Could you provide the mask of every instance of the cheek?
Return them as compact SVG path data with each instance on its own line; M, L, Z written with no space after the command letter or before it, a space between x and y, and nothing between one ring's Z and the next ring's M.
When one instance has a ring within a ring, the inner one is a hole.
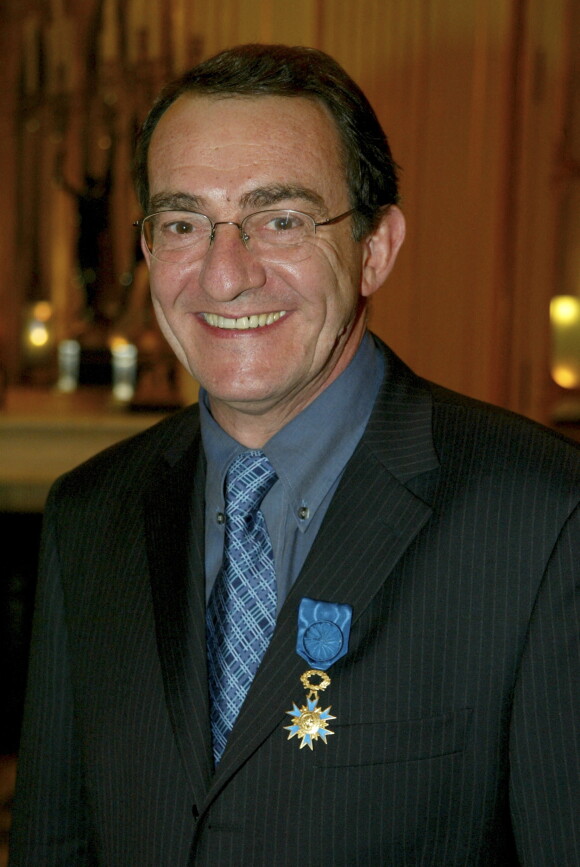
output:
M312 268L311 274L312 278L313 294L330 309L337 310L345 310L356 306L361 287L362 257L359 247L349 238L343 238L343 246L327 245L317 251L317 255L311 258Z
M165 306L162 299L160 298L158 293L153 290L153 287L151 287L151 295L153 307L157 318L160 322L166 320Z
M192 284L191 275L183 268L172 267L168 268L167 265L152 263L150 270L150 286L152 298L162 307L167 315L170 315L173 307L176 303L184 289Z
M354 275L343 268L332 271L332 279L326 279L324 291L320 292L318 300L324 311L327 326L332 329L341 328L353 319L358 306L359 298L359 291Z
M164 302L172 285L172 281L167 279L167 275L163 273L163 270L160 270L155 260L151 260L149 275L151 296L152 294L153 301Z
M340 295L338 275L332 263L321 251L317 251L307 262L299 263L293 267L286 266L286 277L288 285L291 286L298 299L298 305L308 318L318 318L323 312L333 308L336 304Z

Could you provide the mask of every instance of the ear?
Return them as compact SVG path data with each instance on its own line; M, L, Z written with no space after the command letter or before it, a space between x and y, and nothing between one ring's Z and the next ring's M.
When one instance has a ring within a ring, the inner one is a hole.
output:
M361 295L368 298L377 291L384 282L392 269L405 236L405 219L401 210L393 204L385 212L375 230L363 240L363 254L361 284Z
M142 232L141 234L140 243L141 247L147 267L150 268L151 255L149 250L146 245Z

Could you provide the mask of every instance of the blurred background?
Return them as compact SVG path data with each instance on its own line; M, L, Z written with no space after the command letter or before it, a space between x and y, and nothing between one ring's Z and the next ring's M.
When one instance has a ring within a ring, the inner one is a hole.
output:
M0 55L2 59L0 245L0 526L4 550L0 594L0 801L8 805L18 738L40 520L48 486L57 475L112 442L133 433L196 396L195 387L176 365L152 318L146 273L132 222L141 215L130 182L134 135L155 94L167 80L223 47L249 41L312 45L335 56L366 92L386 129L398 164L409 234L397 268L373 303L371 326L420 374L478 398L506 406L580 439L580 3L576 0L240 0L5 0L0 5Z

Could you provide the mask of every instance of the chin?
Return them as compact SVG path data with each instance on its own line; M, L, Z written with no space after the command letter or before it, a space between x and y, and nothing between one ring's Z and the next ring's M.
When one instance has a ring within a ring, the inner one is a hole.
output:
M249 363L244 359L245 363L240 363L241 359L228 357L224 355L217 364L215 357L209 365L209 359L197 358L197 362L192 358L188 364L188 368L194 377L201 383L208 393L219 399L229 400L261 398L283 384L285 371L278 371L279 377L275 375L270 366L262 360L254 359L255 364Z

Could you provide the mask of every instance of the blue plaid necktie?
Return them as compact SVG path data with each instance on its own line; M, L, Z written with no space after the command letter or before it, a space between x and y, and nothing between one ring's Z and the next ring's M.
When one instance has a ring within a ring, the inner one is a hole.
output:
M210 712L215 764L221 759L228 737L273 633L276 619L276 584L272 546L260 507L262 500L276 479L276 474L265 455L258 450L242 454L232 462L226 477L226 517L223 565L214 585L207 608L206 623Z

